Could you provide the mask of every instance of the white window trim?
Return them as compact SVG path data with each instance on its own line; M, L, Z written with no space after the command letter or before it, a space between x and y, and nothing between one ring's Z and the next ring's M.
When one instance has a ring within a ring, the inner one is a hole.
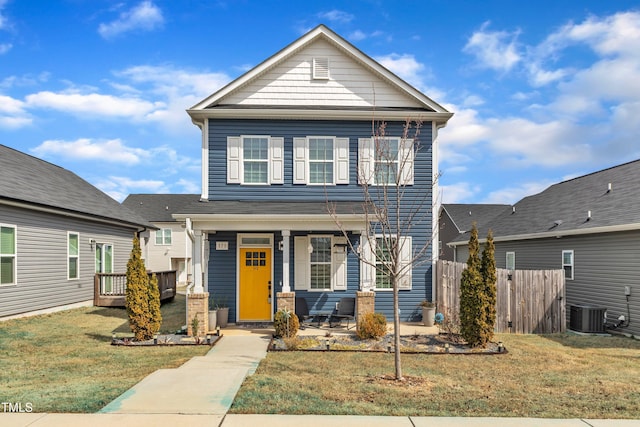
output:
M347 137L342 137L327 135L323 136L319 135L312 135L304 137L293 137L293 184L297 184L313 186L332 186L349 184L349 149L350 139ZM310 139L333 139L333 181L326 183L310 183Z
M155 233L155 238L154 242L156 246L171 246L173 242L173 230L170 228L161 228L160 230L156 230ZM169 230L171 237L171 242L169 243L165 243L166 236L165 231ZM162 236L161 243L158 243L158 233L162 231Z
M76 232L68 231L67 234L67 280L80 280L80 233ZM70 237L73 235L77 236L77 245L78 243L77 251L78 251L77 255L71 255L69 251L70 247ZM72 258L76 258L76 273L77 277L70 277L70 262Z
M14 262L13 263L13 283L5 283L0 285L2 287L16 286L18 281L17 278L17 272L18 254L17 250L18 234L17 226L16 225L0 223L0 227L11 228L14 230L14 251L12 255L8 254L0 254L0 256L5 257L13 257Z
M294 236L294 290L312 292L335 292L346 291L348 286L347 279L347 242L345 237L327 234L311 234L303 236ZM311 289L311 262L310 255L312 250L311 243L311 238L321 238L324 237L331 237L331 288L317 289Z
M284 138L267 135L241 135L237 136L227 136L227 184L238 184L250 186L265 186L284 183ZM244 181L244 158L243 147L245 138L267 138L268 153L266 162L267 164L267 183L250 183Z
M516 262L516 254L514 251L510 251L505 253L505 267L506 269L511 271L515 270ZM509 257L512 256L513 262L513 268L509 268Z
M336 182L336 137L332 136L306 136L306 143L305 147L306 151L305 172L306 180L306 184L310 186L324 186L328 185L333 186ZM332 142L332 159L330 162L326 161L320 161L314 160L313 162L310 158L310 147L312 139L330 139ZM331 164L333 170L332 177L332 182L312 183L311 180L311 176L310 167L312 162L332 163Z
M566 272L565 275L565 279L568 280L574 280L575 270L575 265L574 250L563 250L562 253L562 257L561 261L563 272L565 271L565 267L570 266L571 268L571 275L570 277L566 277ZM567 265L564 261L564 258L566 253L570 253L571 255L571 263Z
M381 186L388 186L395 185L395 183L375 183L376 174L375 143L375 138L358 138L358 183L362 185ZM400 185L406 186L410 186L414 184L414 139L410 138L394 137L390 136L383 138L398 141L398 154L397 167Z

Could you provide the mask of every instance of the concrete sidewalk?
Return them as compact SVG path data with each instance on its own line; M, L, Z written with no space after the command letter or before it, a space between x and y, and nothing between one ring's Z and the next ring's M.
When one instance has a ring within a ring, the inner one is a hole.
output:
M551 419L529 418L506 418L484 417L480 418L452 417L384 417L355 416L271 415L240 415L232 414L224 416L214 415L146 414L24 414L0 413L0 425L4 427L74 427L78 426L107 427L113 426L126 427L184 426L191 427L300 427L324 427L328 426L345 427L640 427L640 420Z

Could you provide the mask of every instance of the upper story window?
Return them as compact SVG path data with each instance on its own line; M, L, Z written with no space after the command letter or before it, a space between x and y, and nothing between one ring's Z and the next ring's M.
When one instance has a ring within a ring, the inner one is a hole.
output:
M68 279L79 279L79 233L68 232L68 240L67 244L68 248Z
M293 183L311 185L332 185L349 183L349 138L330 136L310 136L293 138Z
M231 136L227 138L227 183L232 184L262 185L281 184L285 181L283 175L284 167L284 139L280 137L274 137L266 135L244 135L242 136Z
M172 240L171 229L167 228L163 229L161 229L156 231L156 237L155 241L156 245L170 245L172 244Z
M309 184L334 184L334 142L333 138L309 138Z
M269 159L268 152L268 137L243 137L243 167L244 173L243 182L251 184L268 184L268 163Z
M413 185L414 139L405 139L397 137L375 137L373 138L360 138L358 142L358 180L360 184L387 185Z
M0 225L0 285L16 285L16 259L17 255L16 250L16 227L9 225Z

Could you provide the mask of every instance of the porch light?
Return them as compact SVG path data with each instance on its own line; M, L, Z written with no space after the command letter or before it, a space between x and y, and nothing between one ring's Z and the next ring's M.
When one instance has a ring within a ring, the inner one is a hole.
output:
M95 250L96 242L96 240L94 239L90 239L89 242L92 250Z

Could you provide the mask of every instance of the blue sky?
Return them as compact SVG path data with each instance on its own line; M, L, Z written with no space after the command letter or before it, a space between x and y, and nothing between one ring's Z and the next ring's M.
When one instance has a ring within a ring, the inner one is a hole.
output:
M325 24L456 115L440 133L441 200L450 203L513 203L560 181L640 158L640 5L635 1L568 0L560 1L346 1L80 0L0 0L0 143L67 168L120 201L131 193L200 193L200 133L184 111L319 24Z

